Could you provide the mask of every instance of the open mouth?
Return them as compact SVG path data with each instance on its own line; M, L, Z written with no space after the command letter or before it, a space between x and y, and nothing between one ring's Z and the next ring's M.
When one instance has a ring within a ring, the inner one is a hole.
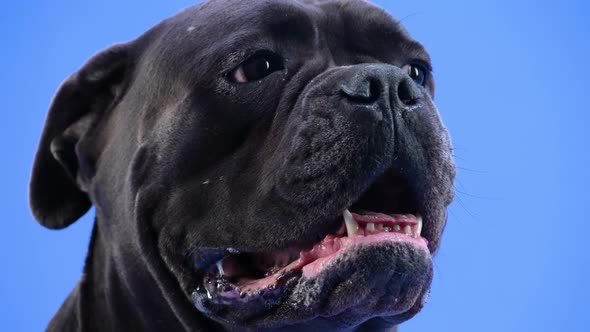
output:
M327 268L339 256L359 246L382 243L401 242L411 243L428 252L427 240L420 236L423 225L422 219L419 215L407 214L388 214L365 211L350 212L347 208L343 213L341 227L334 233L328 234L319 242L305 246L296 246L281 250L276 250L259 253L242 253L230 255L218 261L209 268L204 276L204 286L209 296L224 301L230 300L247 301L278 295L290 284L301 276L312 278Z
M301 277L312 279L325 270L330 270L332 264L341 256L353 253L362 247L383 245L402 242L407 243L430 255L427 239L422 236L424 223L413 190L402 177L389 170L374 182L364 194L338 217L334 221L333 225L319 241L312 243L299 244L287 248L270 250L265 252L228 252L222 257L217 256L217 261L205 266L204 273L199 275L203 282L199 288L208 299L218 303L235 304L253 301L271 303L277 300L297 283Z

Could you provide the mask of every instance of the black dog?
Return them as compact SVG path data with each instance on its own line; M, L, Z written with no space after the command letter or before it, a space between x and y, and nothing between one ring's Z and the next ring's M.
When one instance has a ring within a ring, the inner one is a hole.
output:
M421 309L433 276L431 256L437 249L453 192L454 169L450 141L432 100L434 89L428 54L390 15L364 1L212 0L184 11L164 21L134 41L102 51L62 84L51 106L32 172L31 205L35 216L44 226L56 229L69 226L94 204L96 219L83 276L48 327L50 331L210 331L233 330L386 330L412 317Z

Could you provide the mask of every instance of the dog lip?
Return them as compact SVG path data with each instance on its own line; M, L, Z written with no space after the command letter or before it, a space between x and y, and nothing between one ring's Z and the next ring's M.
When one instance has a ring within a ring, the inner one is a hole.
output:
M343 256L348 251L357 249L360 247L371 245L378 245L382 243L400 242L409 243L418 248L420 248L424 251L430 253L427 246L427 241L421 237L416 238L399 232L383 232L364 236L358 236L338 238L334 239L334 241L339 241L338 250L332 254L320 257L302 267L303 275L307 278L313 278L319 275L320 272L330 268L330 265L339 257ZM314 248L314 250L324 250L325 244L323 243Z
M256 277L256 273L247 272L260 264L247 259L246 264L240 260L238 252L223 257L210 265L207 271L202 277L203 289L209 298L226 304L231 301L242 303L273 298L278 299L286 290L289 283L293 282L303 275L308 278L316 277L321 271L328 269L331 262L345 252L356 246L364 246L374 244L396 242L407 242L428 252L428 241L420 235L422 219L411 215L387 215L382 213L368 212L363 214L347 212L356 224L354 235L347 231L347 227L343 225L337 232L328 234L321 240L310 246L304 247L300 246L279 250L275 250L264 253L242 253L242 255L255 255L261 261L270 262L267 272L262 276Z

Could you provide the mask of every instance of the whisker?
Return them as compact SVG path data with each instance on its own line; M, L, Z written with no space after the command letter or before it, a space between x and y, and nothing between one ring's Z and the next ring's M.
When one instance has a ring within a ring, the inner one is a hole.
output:
M455 186L455 188L456 192L462 195L469 196L467 197L478 199L486 200L497 201L501 200L501 198L485 196L476 195L468 193L457 188L457 186Z
M475 220L478 220L479 218L478 216L473 213L467 208L462 199L458 196L454 198L462 209L463 208L466 213Z
M424 15L426 13L424 12L413 12L415 13L411 13L398 20L398 24L400 24L406 20L407 19L416 16L420 15Z
M488 171L472 169L458 166L456 166L456 168L461 170L477 173L488 173Z

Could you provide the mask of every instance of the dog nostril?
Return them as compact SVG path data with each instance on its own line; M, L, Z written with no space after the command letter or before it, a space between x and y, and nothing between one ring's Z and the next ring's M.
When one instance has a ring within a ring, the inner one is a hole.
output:
M354 103L365 104L371 104L375 102L379 97L379 83L372 80L372 79L365 78L361 79L352 80L346 83L342 83L340 87L341 92L345 95L347 99Z
M408 78L402 79L397 88L397 92L399 100L406 106L414 106L417 102L419 98L419 92L415 84L412 80Z

